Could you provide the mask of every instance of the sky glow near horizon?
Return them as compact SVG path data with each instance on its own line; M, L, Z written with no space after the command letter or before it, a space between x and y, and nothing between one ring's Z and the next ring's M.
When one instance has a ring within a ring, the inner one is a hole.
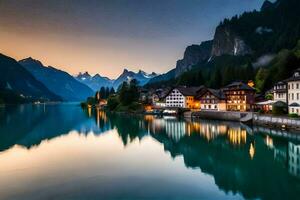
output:
M29 57L39 60L46 66L52 66L66 71L73 75L82 72L87 71L93 74L99 73L100 75L115 78L126 68L133 71L143 70L147 72L163 73L175 67L176 61L182 58L186 46L193 44L199 44L203 41L213 38L215 28L221 20L243 12L261 8L263 0L226 0L226 4L223 0L166 0L162 1L156 0L104 0L100 1L94 0L53 0L49 1L35 0L0 0L0 53L10 56L18 60Z

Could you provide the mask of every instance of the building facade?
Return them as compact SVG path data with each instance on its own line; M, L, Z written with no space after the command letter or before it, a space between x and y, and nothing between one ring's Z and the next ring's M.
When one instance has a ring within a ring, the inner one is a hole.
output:
M224 92L223 94L222 90L207 89L198 96L197 95L197 100L198 98L200 102L200 106L201 110L208 111L226 111L226 102Z
M201 87L189 87L191 88L183 87L177 87L170 90L170 92L166 95L165 99L165 103L166 107L186 108L193 109L200 109L200 105L198 101L195 101L195 97L198 92L203 89L202 85Z
M279 81L281 82L276 83L273 88L273 97L275 102L280 101L287 103L288 101L288 94L287 83L283 81Z
M299 69L295 71L292 77L286 80L288 89L288 106L289 114L295 114L299 115L300 113L300 69Z
M225 96L226 102L226 110L231 111L239 111L243 112L247 111L251 111L254 109L255 99L255 89L241 82L235 82L231 84L226 86L223 90Z

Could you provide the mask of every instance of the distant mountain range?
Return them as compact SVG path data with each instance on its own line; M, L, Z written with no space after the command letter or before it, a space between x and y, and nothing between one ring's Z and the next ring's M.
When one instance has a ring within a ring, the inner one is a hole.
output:
M54 93L47 88L43 83L39 81L27 70L14 59L4 55L0 53L0 100L1 100L7 103L20 103L32 101L60 101L62 100L60 96Z
M18 103L38 101L80 101L84 100L88 97L92 96L102 87L107 87L116 89L125 81L129 81L136 78L140 85L144 85L149 82L150 79L158 75L155 73L148 74L141 70L136 73L125 69L121 75L117 79L113 80L106 77L103 77L98 74L91 76L88 72L82 73L74 77L66 72L50 66L45 66L39 61L30 57L19 61L17 61L7 56L0 54L0 103Z
M113 81L106 77L103 77L98 74L92 76L87 72L83 73L79 73L76 77L75 75L76 80L77 80L82 83L88 86L94 91L99 91L101 87L112 87Z
M98 74L91 76L88 72L80 73L76 76L74 77L80 82L85 84L91 88L95 91L100 90L101 87L112 87L116 89L124 82L129 81L133 79L136 79L139 83L142 86L146 84L153 78L157 76L157 74L153 72L151 74L147 74L147 73L141 70L139 70L136 74L135 72L124 69L124 70L120 76L116 79L115 80L107 78L108 77L103 77Z
M88 97L94 95L94 91L87 86L79 82L72 76L66 72L62 71L50 66L48 67L44 66L41 62L32 58L27 58L19 61L19 63L31 73L35 78L41 82L47 87L48 87L50 91L61 97L65 101L80 101L84 100Z

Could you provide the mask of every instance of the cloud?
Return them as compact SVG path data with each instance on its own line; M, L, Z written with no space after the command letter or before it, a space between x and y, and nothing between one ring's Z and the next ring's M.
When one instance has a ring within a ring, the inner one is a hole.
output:
M260 26L258 27L257 27L255 31L257 34L271 33L274 31L270 28Z
M267 54L265 55L264 55L260 57L253 63L252 63L254 67L260 67L268 65L274 58L276 56L273 54Z

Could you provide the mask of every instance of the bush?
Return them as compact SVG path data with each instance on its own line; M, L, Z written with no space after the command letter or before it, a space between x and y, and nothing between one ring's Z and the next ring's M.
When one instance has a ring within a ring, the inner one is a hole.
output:
M288 115L290 118L299 118L298 114L294 113L292 113Z
M288 113L288 107L286 103L279 101L275 103L274 102L272 110L272 114L277 115L283 115Z

